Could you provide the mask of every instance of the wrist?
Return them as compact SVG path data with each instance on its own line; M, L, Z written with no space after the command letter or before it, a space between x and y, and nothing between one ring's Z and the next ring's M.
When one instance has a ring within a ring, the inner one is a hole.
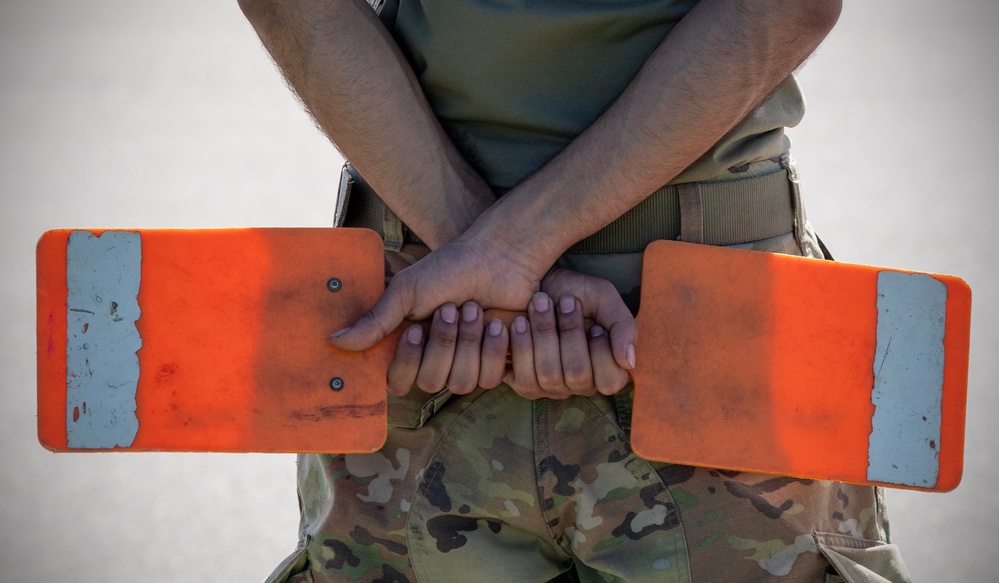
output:
M539 283L561 254L561 248L543 236L543 228L533 226L534 222L528 219L519 219L511 212L504 198L478 217L461 237L482 251L483 255L491 258L491 261L505 267L493 273L504 273L504 270L512 270Z
M438 246L458 238L468 231L479 218L484 213L497 201L489 185L476 173L464 164L459 164L442 183L443 192L448 193L444 198L447 202L447 206L441 214L445 228L436 242ZM431 249L435 247L433 242L429 242ZM461 193L450 197L451 193Z

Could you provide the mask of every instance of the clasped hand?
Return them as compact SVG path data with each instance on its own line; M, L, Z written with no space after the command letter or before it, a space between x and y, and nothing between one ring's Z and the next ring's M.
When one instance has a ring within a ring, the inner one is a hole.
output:
M628 371L634 368L634 346L638 335L635 320L610 281L563 269L553 269L537 279L499 256L477 255L474 248L451 243L397 274L373 308L351 327L333 334L332 342L339 348L358 351L374 345L406 320L431 320L427 328L414 322L402 333L387 378L389 391L400 396L414 388L432 393L446 387L456 394L464 394L479 386L492 389L503 381L524 398L565 398L572 395L616 394L628 381ZM493 310L526 312L504 322Z
M388 371L388 388L393 394L404 395L413 387L432 393L446 387L456 394L465 394L477 387L492 388L504 382L525 398L563 398L573 395L614 394L628 382L627 370L616 363L611 350L610 336L602 325L585 321L583 306L579 299L567 292L554 296L540 290L532 298L524 315L508 314L506 322L498 315L487 314L475 301L468 301L459 307L449 303L437 309L427 330L420 324L412 324L400 338L395 358ZM582 279L588 277L581 274L552 272L555 277ZM619 299L615 291L608 286L609 292Z

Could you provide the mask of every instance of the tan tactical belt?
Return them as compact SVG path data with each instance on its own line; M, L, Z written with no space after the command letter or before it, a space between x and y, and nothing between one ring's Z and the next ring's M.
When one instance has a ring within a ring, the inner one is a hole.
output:
M715 245L730 245L755 241L786 234L795 230L796 208L800 207L797 183L783 166L774 172L748 178L713 182L691 183L664 186L615 221L571 247L568 253L617 253L642 252L651 241L663 239L678 240ZM386 242L386 249L399 250L404 242L420 242L374 192L349 164L345 164L342 173L336 216L336 226L369 228L379 233Z

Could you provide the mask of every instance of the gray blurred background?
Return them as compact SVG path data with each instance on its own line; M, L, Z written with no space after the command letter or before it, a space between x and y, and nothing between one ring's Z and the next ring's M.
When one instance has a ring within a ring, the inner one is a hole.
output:
M0 266L0 396L0 581L257 581L294 548L297 522L293 455L56 454L45 452L35 439L34 243L45 229L74 227L147 227L326 226L329 222L341 160L292 98L234 2L179 1L163 2L25 0L0 2ZM811 107L802 125L792 131L813 222L839 260L954 274L964 277L975 291L965 481L951 494L889 491L894 539L902 546L915 581L996 581L993 556L999 500L995 493L999 314L997 261L988 239L997 207L991 178L996 111L999 6L990 0L847 0L841 23L800 74Z

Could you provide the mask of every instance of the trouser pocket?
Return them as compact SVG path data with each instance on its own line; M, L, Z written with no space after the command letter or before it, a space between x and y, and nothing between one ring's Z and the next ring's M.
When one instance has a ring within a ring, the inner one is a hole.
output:
M836 583L840 581L848 583L910 583L911 579L896 545L877 540L862 539L834 533L815 532L814 536L817 546L839 575L838 579L834 576L827 577L827 583Z

